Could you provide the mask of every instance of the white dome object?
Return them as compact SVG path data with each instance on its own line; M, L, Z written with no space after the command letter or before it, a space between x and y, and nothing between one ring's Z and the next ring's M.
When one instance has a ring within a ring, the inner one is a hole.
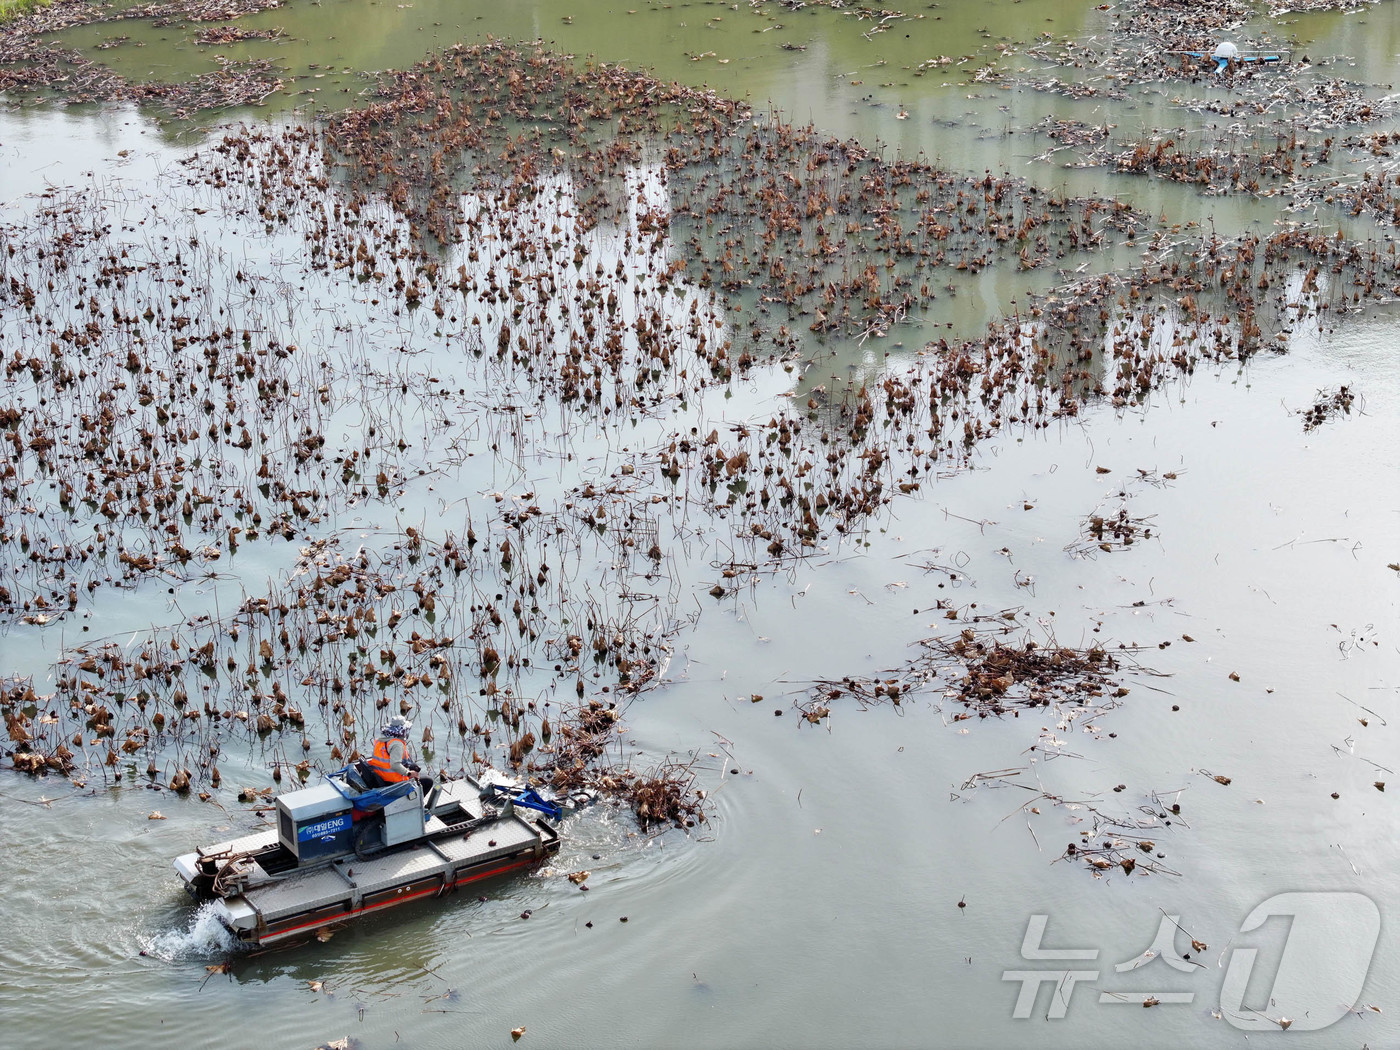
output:
M1239 48L1232 42L1225 41L1218 44L1212 53L1211 57L1215 59L1236 60L1239 56Z

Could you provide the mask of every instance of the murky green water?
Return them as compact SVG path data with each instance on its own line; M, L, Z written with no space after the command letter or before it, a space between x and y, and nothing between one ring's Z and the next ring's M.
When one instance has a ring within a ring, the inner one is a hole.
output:
M1313 1047L1397 1045L1399 861L1392 787L1400 675L1395 559L1400 556L1400 376L1392 311L1293 332L1287 354L1199 369L1129 410L1098 404L1072 421L983 443L973 469L948 473L808 559L718 602L706 595L727 541L722 516L668 509L659 528L677 550L663 581L687 619L660 685L627 708L625 744L645 756L694 753L715 812L700 834L643 834L605 805L570 819L563 854L543 873L487 887L485 896L363 921L329 940L237 962L230 976L205 971L224 957L216 929L193 916L168 865L174 855L254 820L231 799L239 784L271 785L268 752L224 755L224 810L168 794L2 775L6 935L0 943L0 1017L18 1044L313 1046L346 1037L359 1047L509 1045L512 1027L534 1046L1236 1046L1284 1038L1282 1031L1243 1032L1216 1014L1233 952L1263 948L1248 1003L1266 1001L1288 923L1240 932L1249 911L1278 892L1362 892L1381 909L1382 933L1356 1012L1315 1033L1297 1018L1288 1040ZM274 57L290 77L267 116L341 105L365 89L359 72L409 65L430 48L487 36L535 40L747 98L839 135L933 157L956 171L1008 170L1047 186L1124 198L1170 221L1265 232L1285 218L1268 199L1203 199L1181 186L1027 163L1048 144L1024 130L1050 113L1147 129L1198 120L1153 97L1106 104L965 82L1001 42L1104 31L1092 5L1042 0L934 4L868 38L872 23L830 9L716 4L388 4L347 0L274 9L239 24L287 29L286 40L198 49L184 30L124 22L64 33L77 46L129 34L122 46L90 53L127 75L177 79L215 69L213 55ZM1056 277L996 271L884 341L823 341L821 361L801 378L777 365L692 398L636 431L542 415L536 461L485 455L409 482L400 500L341 508L325 527L368 543L405 525L456 527L461 514L495 506L493 493L531 491L542 505L634 461L669 427L709 428L779 413L796 387L909 366L936 323L971 334ZM937 602L1015 609L1046 639L1146 646L1121 706L1098 714L955 720L961 709L934 696L863 711L845 700L819 726L800 721L791 701L812 681L898 668L920 640L946 632ZM201 132L120 108L0 110L0 218L27 216L46 187L75 186L133 220L154 201L187 203L178 162ZM258 594L294 564L296 545L247 544L206 578L99 593L78 617L46 628L17 625L0 642L4 671L46 678L61 649L96 637L129 646L139 632ZM289 326L311 348L349 320L370 334L364 353L388 374L456 374L425 318L392 321L328 279L310 303L288 294ZM1057 857L1083 827L1089 805L1132 817L1153 794L1182 808L1156 840L1173 875L1097 877ZM1400 28L1386 2L1356 14L1308 16L1282 26L1315 53L1353 54L1357 80L1396 81ZM283 274L295 241L216 214L195 218L173 210L232 264ZM1075 557L1085 515L1125 503L1154 530L1130 550ZM1167 914L1208 947L1188 971L1140 961ZM1014 1018L1022 971L1087 970L1057 1018L1052 987L1042 987L1028 1018ZM1351 414L1307 432L1299 419L1319 390L1345 384L1363 399ZM1098 950L1096 960L1038 959L1022 942L1035 915L1048 916L1042 948ZM626 223L600 233L587 250L612 269ZM468 367L463 373L482 414L506 395ZM333 419L337 435L362 427L351 398ZM914 77L913 66L940 55L972 60ZM584 867L594 872L586 895L559 875ZM405 468L441 466L432 449L408 453ZM387 355L390 341L423 353L406 365ZM606 590L608 567L580 560ZM1358 938L1339 926L1338 957Z

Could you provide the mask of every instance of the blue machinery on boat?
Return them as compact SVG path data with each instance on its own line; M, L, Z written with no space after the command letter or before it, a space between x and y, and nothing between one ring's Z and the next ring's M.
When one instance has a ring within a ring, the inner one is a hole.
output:
M542 797L532 788L528 788L519 794L512 797L509 793L515 789L503 784L493 783L486 788L494 795L505 794L512 805L537 811L555 821L561 820L564 812L561 806L550 800Z
M416 782L415 778L370 788L359 771L354 765L344 767L327 775L327 781L346 799L351 802L353 809L361 815L382 809L390 803L410 793Z
M1233 64L1244 67L1253 66L1273 66L1289 62L1292 53L1286 50L1241 52L1237 46L1229 42L1221 42L1212 52L1194 51L1171 52L1196 59L1202 63L1211 62L1215 63L1215 74L1223 73Z
M1286 57L1278 53L1261 53L1256 55L1244 54L1231 58L1221 57L1198 52L1183 52L1189 56L1203 60L1209 60L1216 63L1215 73L1219 74L1228 69L1232 61L1241 65L1257 64L1262 65L1270 65L1282 63Z

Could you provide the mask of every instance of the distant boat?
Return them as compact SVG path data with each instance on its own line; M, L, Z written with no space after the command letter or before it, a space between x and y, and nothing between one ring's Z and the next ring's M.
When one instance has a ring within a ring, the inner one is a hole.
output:
M1290 53L1286 51L1270 52L1241 52L1233 42L1223 41L1210 53L1195 51L1173 52L1197 59L1203 62L1210 61L1216 64L1215 73L1219 74L1228 69L1232 63L1240 65L1276 65L1287 61Z

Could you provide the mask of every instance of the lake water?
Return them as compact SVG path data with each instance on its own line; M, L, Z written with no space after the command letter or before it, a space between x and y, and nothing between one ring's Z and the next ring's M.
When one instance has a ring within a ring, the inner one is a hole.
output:
M9 1045L507 1046L594 1046L1241 1046L1284 1037L1231 1014L1227 975L1249 947L1261 949L1243 1002L1268 1014L1271 982L1316 971L1315 1014L1336 1016L1327 975L1370 964L1354 1010L1320 1031L1290 1013L1290 1045L1400 1046L1395 736L1400 720L1400 485L1400 368L1393 308L1294 328L1283 352L1201 366L1130 406L1098 401L1042 430L1009 428L845 535L827 534L805 558L746 575L719 601L708 594L734 542L723 512L665 504L652 524L668 554L643 623L674 630L659 684L626 705L622 746L636 768L669 756L694 763L711 809L703 827L646 832L606 802L567 819L562 852L545 869L449 902L362 920L328 939L207 969L230 956L226 934L187 902L169 865L174 855L258 823L235 796L301 756L229 740L213 802L106 780L0 774L0 868L7 924L0 946L0 1012ZM458 434L461 449L431 442L390 458L404 479L393 500L333 503L319 529L352 550L415 527L427 536L499 515L499 492L557 513L576 487L652 463L667 433L767 420L813 389L915 370L935 329L970 337L1061 277L995 268L885 338L805 340L806 354L675 400L639 424L574 418L554 402L529 415L490 371L444 349L431 317L388 318L345 280L300 269L298 238L217 210L217 190L186 185L181 159L215 141L224 120L289 120L354 102L369 71L408 67L430 49L497 36L641 68L959 172L1008 171L1047 189L1123 200L1170 223L1212 222L1223 235L1271 231L1287 217L1275 201L1032 161L1054 143L1027 130L1049 114L1146 130L1213 121L1144 90L1121 101L1076 101L1018 86L967 82L966 68L1031 66L1019 47L1042 31L1081 38L1105 32L1103 11L1062 0L946 0L877 32L845 11L764 4L393 3L296 0L236 24L286 29L286 39L197 49L190 30L132 21L71 29L60 36L126 76L176 80L216 69L212 54L276 59L288 83L266 106L175 123L134 107L0 107L0 223L27 225L55 187L101 202L135 250L162 230L203 238L207 271L270 274L291 337L315 353L344 352L324 421L333 441L359 437L372 377L460 376L464 397L441 432L386 400L369 411L409 435ZM935 688L864 710L846 695L816 724L798 711L813 682L893 674L950 627L942 608L1008 611L1042 644L1134 650L1125 696L1093 708L1048 708L977 719ZM208 562L208 573L99 590L56 624L12 623L0 642L0 669L53 692L64 649L113 641L130 652L153 628L223 611L297 572L298 545L258 541ZM1389 1L1357 11L1258 22L1276 39L1354 62L1345 75L1385 92L1400 72L1400 20ZM1097 812L1150 824L1162 872L1098 872L1062 855ZM1303 962L1284 917L1242 930L1255 907L1283 893L1304 894L1298 917L1327 924ZM1152 531L1124 550L1085 549L1083 521L1124 507ZM564 559L607 607L625 576L602 543ZM598 266L627 265L637 205L579 247ZM1339 385L1358 395L1350 412L1307 430L1300 414ZM504 405L523 412L517 451L486 447ZM32 329L12 301L0 303L0 355ZM714 309L726 329L748 324L690 285L671 310ZM1168 916L1183 963L1144 959ZM653 169L629 174L633 199L666 203ZM1081 974L1049 980L1017 1018L1025 971ZM1374 901L1382 922L1372 958L1366 914L1347 893ZM1365 237L1361 223L1324 211L1317 219ZM1137 261L1137 248L1121 244L1101 267ZM914 77L918 63L943 54L955 61ZM587 894L562 874L591 870ZM23 402L25 371L5 396Z

